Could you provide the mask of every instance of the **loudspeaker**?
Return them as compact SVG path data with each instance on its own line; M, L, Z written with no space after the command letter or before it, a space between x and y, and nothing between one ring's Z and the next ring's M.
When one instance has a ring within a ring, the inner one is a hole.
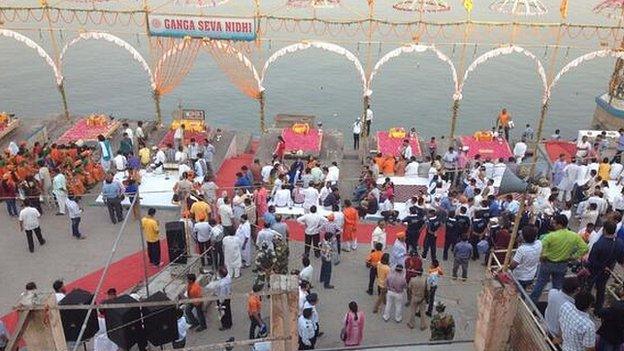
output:
M187 259L186 254L186 241L185 226L184 222L178 221L168 222L165 225L168 248L169 262L173 262L182 264L186 264Z
M175 305L167 305L165 306L159 306L143 307L142 312L144 319L144 325L146 332L146 338L153 346L158 346L173 342L179 338L177 323L177 310ZM148 302L165 301L171 301L164 292L159 291L144 300Z
M128 350L137 343L141 344L145 344L145 333L141 321L141 311L139 307L122 307L103 310L106 322L107 334L110 340L123 349ZM137 300L128 295L121 295L116 298L104 301L103 304L110 304L133 303L139 302Z
M85 318L88 312L87 309L66 310L60 309L60 315L66 340L69 341L76 341ZM87 291L80 289L74 289L63 298L58 304L59 306L78 305L90 305L93 298L93 295ZM97 315L97 311L93 310L91 313L87 322L86 328L82 338L83 341L91 339L99 330Z
M506 168L501 180L499 187L498 194L503 195L511 193L522 193L526 191L528 187L528 183L521 179L508 168Z

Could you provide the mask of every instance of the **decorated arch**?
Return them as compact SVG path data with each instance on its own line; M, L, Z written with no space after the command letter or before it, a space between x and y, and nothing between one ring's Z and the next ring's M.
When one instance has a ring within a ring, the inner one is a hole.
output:
M261 90L264 90L263 83L268 69L272 63L273 63L283 56L292 53L312 48L316 48L332 52L343 56L353 63L360 76L363 94L365 95L367 91L367 81L365 73L361 63L355 55L344 47L331 43L316 41L307 41L290 45L279 50L272 54L264 64L260 78Z
M55 82L59 87L63 82L63 77L59 68L45 50L31 39L17 32L11 30L5 29L0 29L0 35L4 37L10 38L24 44L30 48L36 51L39 56L52 68L55 78Z
M263 90L260 77L252 61L241 51L226 41L214 40L209 40L204 42L204 46L211 55L217 64L228 77L232 84L244 94L249 97L255 99L259 99Z
M559 82L559 80L571 70L577 67L585 62L600 58L604 58L609 57L615 58L624 59L624 51L620 51L609 49L592 52L585 54L575 59L570 62L559 71L553 80L548 87L547 92L546 99L550 99L554 86Z
M366 96L372 96L372 83L375 76L379 71L381 67L391 60L405 53L422 53L428 51L435 53L438 59L444 62L448 65L452 75L453 83L454 97L458 92L459 86L457 72L455 67L450 58L433 46L422 45L418 44L413 44L400 47L393 50L384 55L375 65L370 74L367 84Z
M62 69L63 59L68 49L72 46L81 41L88 40L104 40L112 43L120 47L129 52L134 60L138 62L146 73L148 74L152 90L155 90L157 86L150 68L147 62L141 54L131 45L129 43L118 37L109 33L103 32L91 31L82 33L77 37L73 39L63 47L60 57L59 64Z
M521 47L512 45L510 46L504 47L491 50L483 54L473 61L467 69L459 86L458 92L454 97L455 100L461 100L465 82L473 71L480 65L493 58L503 55L508 55L514 53L522 54L534 61L537 67L537 73L542 83L543 93L543 102L546 101L548 88L547 79L543 65L539 59L531 52Z

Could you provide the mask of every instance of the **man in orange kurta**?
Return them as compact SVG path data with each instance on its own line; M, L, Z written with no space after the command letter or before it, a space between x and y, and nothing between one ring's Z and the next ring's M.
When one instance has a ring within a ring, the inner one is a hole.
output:
M351 249L355 250L357 247L357 236L356 236L358 220L359 218L358 211L352 207L350 200L344 200L344 206L343 213L344 217L343 240L343 247L345 251L351 251Z

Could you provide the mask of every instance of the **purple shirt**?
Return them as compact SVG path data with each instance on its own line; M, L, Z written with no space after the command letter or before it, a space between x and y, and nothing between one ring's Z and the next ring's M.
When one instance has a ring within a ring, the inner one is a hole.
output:
M386 280L388 290L397 293L401 293L405 290L407 285L404 272L399 272L395 271L390 272Z

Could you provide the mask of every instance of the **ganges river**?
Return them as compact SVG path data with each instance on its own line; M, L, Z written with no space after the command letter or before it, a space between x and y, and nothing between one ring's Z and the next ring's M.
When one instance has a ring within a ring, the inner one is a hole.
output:
M305 114L315 115L328 128L336 128L350 134L350 126L362 111L362 85L353 64L342 56L320 50L307 50L282 57L269 68L264 84L266 91L266 116L269 121L278 113ZM109 43L88 40L71 47L65 55L63 72L69 105L72 114L106 113L121 118L148 120L154 118L155 110L146 74L127 52ZM385 129L396 126L416 127L423 137L444 135L449 132L453 87L449 67L430 53L403 55L385 65L374 80L372 101L375 114L374 128ZM466 83L459 111L458 133L468 133L491 127L500 108L507 107L520 129L527 123L535 124L540 110L542 88L534 62L524 56L515 54L490 60L476 69ZM191 71L179 86L162 98L162 113L167 120L179 102L188 108L205 109L209 124L259 133L259 104L236 89L206 51L199 54ZM62 111L61 100L50 69L30 48L3 37L0 41L0 109L11 112L25 119L47 118ZM577 130L589 127L595 107L594 98L605 92L614 64L614 59L602 59L586 63L566 76L553 91L545 132L549 136L556 127L567 137L575 136ZM555 62L551 58L555 50L539 44L545 41L529 32L514 34L506 30L497 34L501 43L511 41L528 47L543 64L547 74L583 54L599 48L601 40L580 35L572 40L566 33L560 41L573 47L558 49ZM346 35L339 35L332 40L354 53L364 65L371 65L407 39L386 41L378 34L373 45L360 43ZM264 33L272 39L249 45L255 52L253 61L260 72L263 62L272 52L294 42L292 38L316 38L312 33L292 35L283 30ZM433 43L452 60L459 70L493 47L486 45L453 45L443 36ZM472 17L476 20L559 21L559 0L542 0L550 11L543 17L514 17L493 13L484 2L476 2ZM592 13L593 1L573 1L571 5L568 21L577 23L616 24L615 20ZM17 28L53 55L50 36L45 22L5 23L5 28ZM367 17L365 1L347 0L338 8L316 10L316 16L330 18ZM141 26L109 28L149 58L146 36ZM200 10L209 15L253 15L253 1L231 0L222 6ZM391 20L416 20L419 14L394 11L391 0L376 4L375 16ZM287 9L282 1L263 2L263 11L286 16L313 16L313 10ZM447 13L424 15L429 21L463 19L465 14L458 0L452 0L453 9ZM180 0L177 5L171 3L160 8L164 12L200 12L195 7L184 5L188 0ZM65 24L55 24L67 28L53 30L61 46L77 34ZM137 5L136 0L107 3L108 8L129 8ZM482 33L472 32L466 37L468 42L483 42ZM545 32L549 43L556 43L557 32L556 28ZM2 4L23 4L30 1L9 1ZM81 5L65 0L60 6Z

